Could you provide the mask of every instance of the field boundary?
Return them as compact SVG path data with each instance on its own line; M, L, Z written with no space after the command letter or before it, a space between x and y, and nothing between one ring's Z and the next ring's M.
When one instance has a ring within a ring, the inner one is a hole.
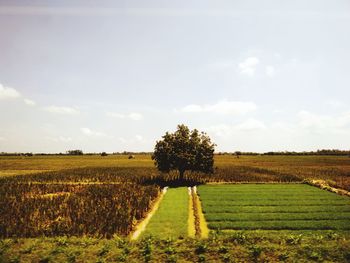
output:
M130 239L133 240L137 240L141 234L145 229L150 220L155 213L157 211L162 200L167 191L168 187L164 187L162 190L160 195L154 203L153 206L150 211L145 218L138 222L139 223L135 226L135 230L130 234Z
M324 180L308 180L304 182L306 184L317 187L323 190L327 190L327 191L335 193L341 195L349 196L350 198L350 192L346 190L338 188L332 187Z
M194 201L192 192L192 188L190 187L188 187L189 201L189 209L188 226L188 236L192 238L195 238L197 234L196 227L196 222L194 206Z
M210 185L233 184L305 184L305 182L304 181L300 181L284 182L280 182L276 181L272 182L263 182L259 181L259 182L252 181L236 182L222 181L219 181L215 182L208 182L203 185Z
M195 208L194 213L195 211L196 225L196 230L198 227L198 233L196 233L196 236L201 237L199 238L207 239L209 235L209 229L205 218L203 213L201 203L198 195L196 186L195 185L192 189L192 193L194 201L194 205L193 205Z

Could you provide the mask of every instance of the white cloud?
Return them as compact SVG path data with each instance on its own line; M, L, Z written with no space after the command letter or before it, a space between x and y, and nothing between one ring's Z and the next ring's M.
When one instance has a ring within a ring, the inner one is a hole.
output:
M328 116L320 115L316 114L303 110L297 113L299 120L299 121L298 125L302 128L317 130L327 128L332 120L333 119Z
M239 70L240 74L251 76L252 76L255 74L256 68L260 61L259 60L257 57L249 57L238 65Z
M281 58L281 54L277 52L276 51L273 55L275 58L280 59Z
M276 114L280 114L285 112L285 110L283 109L274 109L272 112Z
M220 125L215 125L211 126L207 129L204 130L206 130L210 133L211 133L218 137L230 137L232 133L232 126L231 126L224 124L218 124Z
M136 120L140 120L144 117L139 113L130 113L128 116L130 119L138 121Z
M350 128L350 112L344 112L336 116L324 115L317 114L313 113L303 110L298 113L299 122L297 124L299 128L309 131L319 133L330 133L328 132L337 133L348 133Z
M71 142L74 140L70 137L60 136L56 137L49 137L45 138L51 141L58 142L68 143L66 142Z
M113 112L107 112L106 114L107 116L121 119L129 119L137 121L143 119L143 115L139 113L135 112L130 113L128 114L124 114Z
M80 129L82 132L82 133L88 136L99 137L104 137L107 135L104 133L100 132L91 130L91 129L85 127Z
M237 125L234 127L236 130L243 131L254 131L259 130L266 129L266 127L264 123L260 121L254 119L250 119L246 121Z
M133 145L141 143L143 144L151 142L154 142L152 141L146 140L143 136L139 135L135 135L135 136L129 138L119 137L118 140L120 142L123 144L128 145Z
M118 139L121 143L125 144L129 141L128 140L122 137L119 137Z
M218 61L217 61L207 64L207 68L213 70L224 70L229 69L234 67L236 63L235 62L234 60L220 60Z
M58 139L59 141L64 142L69 142L73 141L71 137L69 137L59 136Z
M52 113L64 114L73 115L78 114L81 112L76 108L70 107L54 106L55 105L44 108L44 110L45 110Z
M182 108L181 111L184 112L193 113L197 113L205 111L205 108L209 107L207 106L209 105L205 106L202 106L194 104L190 104L192 105L188 105Z
M15 89L10 87L3 86L1 83L0 86L0 99L13 99L18 98L22 95Z
M326 105L331 107L335 109L344 108L342 107L347 106L342 102L338 100L332 99L330 101L329 99L326 103Z
M272 66L266 66L265 68L265 72L267 76L272 77L275 75L275 68Z
M107 112L106 115L110 117L113 117L121 119L125 119L127 117L125 116L127 115L118 113L112 112Z
M139 135L137 135L135 136L136 140L141 141L143 140L143 136Z
M258 108L254 102L231 101L224 100L222 101L217 102L219 103L213 104L200 105L194 104L188 105L179 110L180 112L191 113L214 113L218 114L235 115L246 114L254 111Z
M207 129L209 132L214 134L215 136L229 139L235 135L243 133L260 131L263 130L267 129L267 128L264 123L258 120L253 119L249 119L241 123L234 125L221 124L212 126Z
M36 104L36 102L32 100L28 99L24 99L25 104L29 106L35 106Z

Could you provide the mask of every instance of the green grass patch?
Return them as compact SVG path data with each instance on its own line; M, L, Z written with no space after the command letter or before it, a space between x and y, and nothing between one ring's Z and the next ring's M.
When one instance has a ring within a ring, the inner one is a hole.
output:
M345 220L314 220L276 220L268 221L270 220L258 221L260 220L252 221L215 221L208 222L209 228L214 229L218 229L249 230L261 229L270 230L312 230L310 229L319 230L350 230L349 219Z
M274 230L305 230L309 229L318 230L350 230L350 198L342 196L307 185L301 184L237 184L233 185L212 185L200 186L198 189L206 219L210 229L231 229L236 230L243 229L252 230L257 229Z
M329 212L313 212L311 213L213 213L206 215L206 220L209 221L264 221L285 220L350 220L350 212L337 213Z
M188 229L187 223L188 219L188 206L189 200L188 189L185 187L178 188L169 188L167 192L164 196L162 200L158 209L151 219L144 232L141 236L150 236L150 235L162 238L177 238L181 236L186 238Z

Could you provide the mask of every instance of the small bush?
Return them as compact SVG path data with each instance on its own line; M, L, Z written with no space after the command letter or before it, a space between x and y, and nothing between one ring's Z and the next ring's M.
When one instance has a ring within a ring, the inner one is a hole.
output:
M228 248L225 246L221 245L218 250L219 253L227 253L228 252Z
M207 244L206 244L202 242L201 242L197 244L195 251L196 254L202 254L206 252L207 250Z
M291 245L300 244L302 239L302 234L298 235L289 235L286 239L286 243Z
M149 262L151 260L152 248L152 238L148 238L143 241L142 254L144 258L145 262Z
M233 262L231 260L231 256L229 254L225 254L222 259L223 259L223 262Z
M251 254L255 261L256 259L257 261L257 258L261 255L262 251L262 248L260 246L254 245L251 248L250 246L250 250Z
M243 244L247 241L247 237L244 232L240 231L241 232L237 232L231 235L230 240L234 242L239 244Z
M284 261L288 259L289 257L288 253L281 253L278 257L279 261Z
M99 250L98 255L101 257L105 255L109 252L110 249L109 246L105 245Z
M201 254L198 256L198 262L205 262L206 260L206 259L205 255Z
M46 256L42 257L39 261L39 263L49 263L50 261L50 257L49 256Z

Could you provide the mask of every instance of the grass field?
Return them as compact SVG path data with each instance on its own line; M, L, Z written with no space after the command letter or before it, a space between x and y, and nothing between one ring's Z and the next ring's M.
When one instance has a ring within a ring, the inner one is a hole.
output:
M350 198L338 195L304 184L244 184L242 185L212 185L200 186L198 189L209 228L214 229L233 229L237 230L246 229L285 230L306 230L310 229L321 230L350 230Z
M164 196L159 208L151 219L149 223L146 227L146 231L141 235L146 236L154 236L164 238L170 237L174 238L178 238L179 236L186 237L188 234L188 221L189 213L188 208L189 200L188 189L185 187L181 187L177 188L169 188Z

